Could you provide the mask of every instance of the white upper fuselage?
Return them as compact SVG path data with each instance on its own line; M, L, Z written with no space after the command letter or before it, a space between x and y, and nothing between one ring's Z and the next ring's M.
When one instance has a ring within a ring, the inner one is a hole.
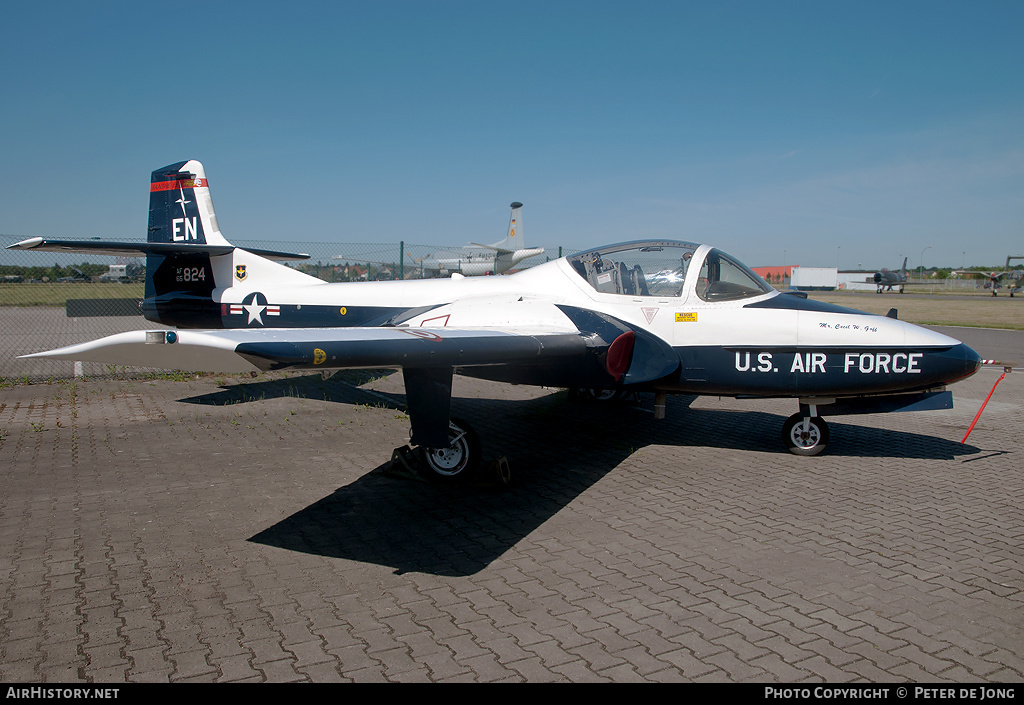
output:
M213 290L215 302L240 305L255 292L260 292L271 306L311 306L339 312L335 320L322 325L346 325L347 310L362 307L429 310L401 321L402 325L433 328L451 328L513 326L566 331L577 329L555 305L563 304L597 310L655 334L674 347L714 345L721 346L821 346L825 347L952 346L959 342L947 336L891 318L850 311L838 312L776 308L752 309L747 306L776 297L790 297L774 290L752 297L728 301L708 301L697 295L698 276L693 276L711 249L707 245L698 247L678 295L644 296L598 291L563 258L510 275L378 282L327 283L236 249L231 269L241 260L247 261L245 281ZM231 256L214 258L214 268L228 266ZM237 327L257 327L263 323L251 322ZM286 320L275 321L275 326L288 326ZM218 283L226 278L218 274Z
M663 341L679 360L674 379L658 383L666 388L713 394L805 396L845 396L926 389L962 378L976 370L977 355L952 338L896 319L865 313L778 292L742 264L710 246L675 242L641 242L616 245L580 253L507 276L328 284L241 251L213 259L217 283L241 262L245 265L245 280L213 291L213 300L221 304L223 326L230 329L394 326L431 331L500 331L523 335L571 333L590 335L602 326L593 316L604 316Z
M605 386L619 384L698 394L781 396L821 399L930 390L974 373L981 361L976 353L950 337L888 317L874 315L777 292L753 272L724 253L704 245L663 241L620 244L583 252L511 275L383 282L327 283L239 248L164 273L180 282L183 291L146 301L159 317L172 313L179 331L172 345L151 345L140 331L44 354L69 359L221 371L259 369L445 365L468 374L506 381L553 386ZM409 336L438 344L412 350L405 348ZM216 283L206 301L191 292L211 283Z

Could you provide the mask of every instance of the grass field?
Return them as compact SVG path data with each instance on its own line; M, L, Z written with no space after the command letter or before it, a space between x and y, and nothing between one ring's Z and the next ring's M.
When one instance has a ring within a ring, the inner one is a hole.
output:
M871 313L885 315L891 307L898 310L898 319L917 324L998 328L1018 330L1024 330L1024 297L1011 298L1007 295L993 297L988 294L969 295L953 297L944 295L926 296L904 296L897 294L877 294L873 292L812 292L809 297L819 301L833 303Z
M11 306L28 307L35 306L64 307L68 299L143 298L144 287L142 283L127 284L115 283L91 283L68 282L64 283L0 283L0 306Z
M953 296L943 295L920 295L878 294L871 292L811 292L810 297L815 300L833 303L871 313L883 315L891 308L897 308L899 319L918 324L983 327L1024 330L1024 296L1011 298L1006 295L995 297L986 294ZM95 283L0 283L0 306L30 307L35 306L64 307L67 299L104 298L143 298L143 284Z

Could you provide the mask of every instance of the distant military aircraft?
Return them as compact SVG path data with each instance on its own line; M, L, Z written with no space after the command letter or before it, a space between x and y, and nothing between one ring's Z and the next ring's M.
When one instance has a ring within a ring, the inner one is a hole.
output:
M1019 270L1010 270L1010 264L1011 260L1024 259L1024 255L1008 256L1006 262L1006 268L1002 271L990 271L990 272L966 270L957 270L952 273L962 276L969 275L979 275L988 277L990 281L990 287L992 291L992 296L996 296L1002 279L1006 277L1015 282L1010 287L1009 293L1011 298L1022 290L1021 283L1023 273Z
M424 268L446 272L456 272L466 276L493 274L501 274L513 268L526 259L544 254L544 248L526 248L522 233L521 210L524 204L514 201L510 205L511 211L509 224L505 239L491 245L470 243L474 247L480 248L486 252L469 252L457 255L445 255L433 258L429 255L420 262Z
M496 274L503 273L513 268L523 260L544 254L544 248L526 248L522 233L521 211L523 204L519 202L514 202L510 204L511 211L510 220L505 240L489 245L474 243L470 244L493 252L493 266L489 273ZM469 266L458 271L465 275L488 273L486 270L481 272L478 267Z
M330 284L273 261L297 256L235 247L220 234L203 165L189 160L155 170L151 178L149 240L143 243L30 239L10 246L17 249L147 255L144 316L179 329L132 331L29 356L164 368L229 372L395 367L402 368L413 442L430 472L440 479L464 478L480 460L479 443L469 425L450 419L453 374L541 386L654 392L655 419L664 416L666 394L797 399L799 409L782 426L783 444L796 455L815 455L825 448L831 434L822 416L951 408L953 395L943 386L973 374L982 363L977 353L955 339L908 323L778 292L736 259L708 245L677 241L636 241L590 249L505 276Z
M510 206L512 210L506 237L502 241L489 245L470 242L470 246L480 249L473 251L465 246L462 252L447 250L436 254L432 253L413 261L416 268L433 272L446 276L452 274L467 276L492 275L505 273L526 259L544 254L544 248L531 248L519 247L525 244L522 234L521 216L522 202L513 202ZM363 262L368 260L348 257L341 255L333 259Z
M81 270L73 266L69 266L73 273L71 276L62 277L58 278L57 282L64 283L92 282L91 278L83 273Z
M908 258L905 258L900 270L895 272L884 268L874 274L873 279L876 285L878 294L883 293L883 290L892 291L894 285L899 285L899 293L904 293L904 288L907 283L907 273L906 266Z

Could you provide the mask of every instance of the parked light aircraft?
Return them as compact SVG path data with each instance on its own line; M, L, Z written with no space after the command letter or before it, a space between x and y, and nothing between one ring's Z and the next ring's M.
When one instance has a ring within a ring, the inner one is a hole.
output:
M219 230L203 165L191 160L155 170L151 178L149 240L145 243L29 239L10 248L147 255L147 279L143 308L146 318L178 329L132 331L31 356L165 368L227 372L395 367L402 368L414 444L436 477L464 478L476 464L480 450L471 428L450 420L453 373L508 382L557 387L647 391L655 393L655 418L663 417L667 393L794 399L800 409L783 424L783 442L792 453L814 456L827 445L830 433L822 414L851 414L951 408L953 395L943 386L973 374L981 365L978 354L955 339L904 322L778 292L736 259L708 245L677 241L637 241L590 249L506 276L376 282L326 283L274 261L288 254L232 247Z
M952 274L961 275L981 275L989 278L992 292L992 296L997 296L998 289L1001 281L1005 276L1014 281L1010 288L1010 296L1011 298L1022 290L1021 281L1022 271L1009 269L1011 260L1024 259L1024 256L1008 256L1006 262L1006 268L1002 271L993 271L989 272L966 270L956 270Z

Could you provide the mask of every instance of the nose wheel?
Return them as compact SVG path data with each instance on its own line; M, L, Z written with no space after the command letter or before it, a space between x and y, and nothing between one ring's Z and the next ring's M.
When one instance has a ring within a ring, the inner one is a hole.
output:
M823 418L807 416L801 413L797 413L787 419L783 427L782 434L783 440L788 450L795 455L812 456L819 454L824 450L830 439L829 427Z
M575 398L587 402L614 402L624 400L630 393L621 389L611 388L577 388L570 390L571 398Z

